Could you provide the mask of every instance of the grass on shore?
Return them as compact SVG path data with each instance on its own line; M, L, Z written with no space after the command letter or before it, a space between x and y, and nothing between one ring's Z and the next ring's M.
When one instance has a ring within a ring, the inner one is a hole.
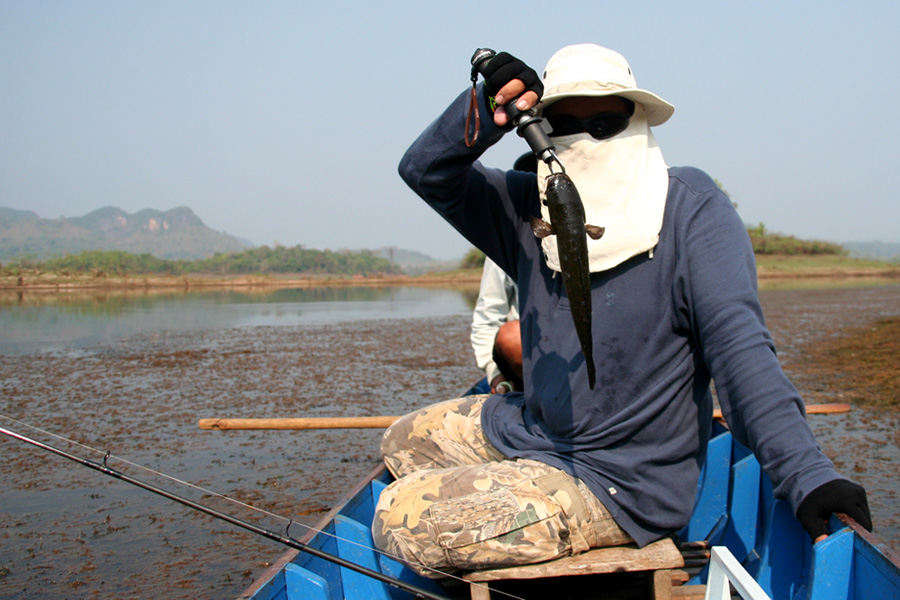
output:
M785 276L844 276L867 275L900 276L900 264L871 260L850 258L836 255L757 255L756 259L759 278Z

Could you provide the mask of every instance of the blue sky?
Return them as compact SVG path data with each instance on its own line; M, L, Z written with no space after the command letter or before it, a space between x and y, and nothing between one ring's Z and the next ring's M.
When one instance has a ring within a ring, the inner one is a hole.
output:
M208 226L254 242L336 249L393 246L421 251L437 258L459 258L470 246L405 187L395 171L399 158L418 133L468 84L469 58L476 47L487 46L517 55L540 71L552 53L566 44L590 41L616 49L627 57L640 84L676 105L674 117L654 130L669 164L703 168L730 192L745 222L799 237L837 241L900 241L900 204L892 176L900 169L900 121L892 107L898 94L900 2L530 2L236 2L220 1L70 2L1 0L0 11L0 206L32 210L44 218L79 216L109 204L131 212L189 206ZM484 156L485 163L506 168L527 146L511 134Z

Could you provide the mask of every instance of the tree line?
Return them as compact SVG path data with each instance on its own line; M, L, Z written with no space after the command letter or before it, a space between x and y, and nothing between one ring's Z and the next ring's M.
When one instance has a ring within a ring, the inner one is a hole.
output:
M158 258L148 253L138 254L122 251L89 250L40 261L28 258L16 259L4 265L5 271L28 268L65 273L89 272L115 275L150 274L183 275L193 273L226 274L298 273L324 275L353 275L402 274L402 269L387 259L377 256L370 251L337 251L308 249L298 245L291 247L275 247L261 246L240 252L218 253L208 258L195 260ZM806 255L846 255L847 251L840 245L827 242L799 240L791 236L769 233L762 223L747 228L755 254ZM481 268L485 255L474 247L462 259L460 268Z
M208 258L194 260L158 258L150 254L137 254L121 251L90 250L41 261L26 259L17 259L4 266L8 269L29 268L59 272L100 272L117 275L136 274L152 274L183 275L191 273L232 274L302 273L307 274L354 275L400 274L403 270L386 259L376 256L370 251L339 251L307 249L300 246L271 248L266 245L240 252L218 253Z

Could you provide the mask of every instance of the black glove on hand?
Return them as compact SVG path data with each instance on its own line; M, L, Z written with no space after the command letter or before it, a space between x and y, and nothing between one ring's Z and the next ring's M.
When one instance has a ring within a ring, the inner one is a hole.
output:
M543 93L543 85L537 73L522 61L505 52L500 52L490 60L483 72L485 80L484 89L487 96L493 98L506 84L515 79L521 80L525 86L525 91L531 90L537 93L539 100Z
M799 507L797 513L798 519L814 540L821 535L827 535L826 523L832 513L837 512L845 513L869 531L873 529L865 489L849 480L837 479L824 484L815 489L806 496Z

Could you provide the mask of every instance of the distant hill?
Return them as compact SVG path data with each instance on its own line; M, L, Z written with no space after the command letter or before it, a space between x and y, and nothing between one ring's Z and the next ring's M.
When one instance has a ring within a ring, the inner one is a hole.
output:
M165 211L146 209L132 215L117 207L105 207L80 217L52 219L41 218L35 212L0 207L0 262L16 258L33 258L39 260L90 250L119 250L137 254L147 253L159 258L170 259L199 259L208 257L218 252L238 252L246 249L249 245L228 234L210 229L188 207L179 207Z
M392 247L383 247L372 251L375 256L386 259L398 267L405 273L409 275L417 275L429 272L436 272L453 270L459 268L460 260L448 261L439 261L429 256L419 252Z
M874 241L872 242L847 242L842 245L848 250L850 257L878 260L900 263L900 243L890 243Z

